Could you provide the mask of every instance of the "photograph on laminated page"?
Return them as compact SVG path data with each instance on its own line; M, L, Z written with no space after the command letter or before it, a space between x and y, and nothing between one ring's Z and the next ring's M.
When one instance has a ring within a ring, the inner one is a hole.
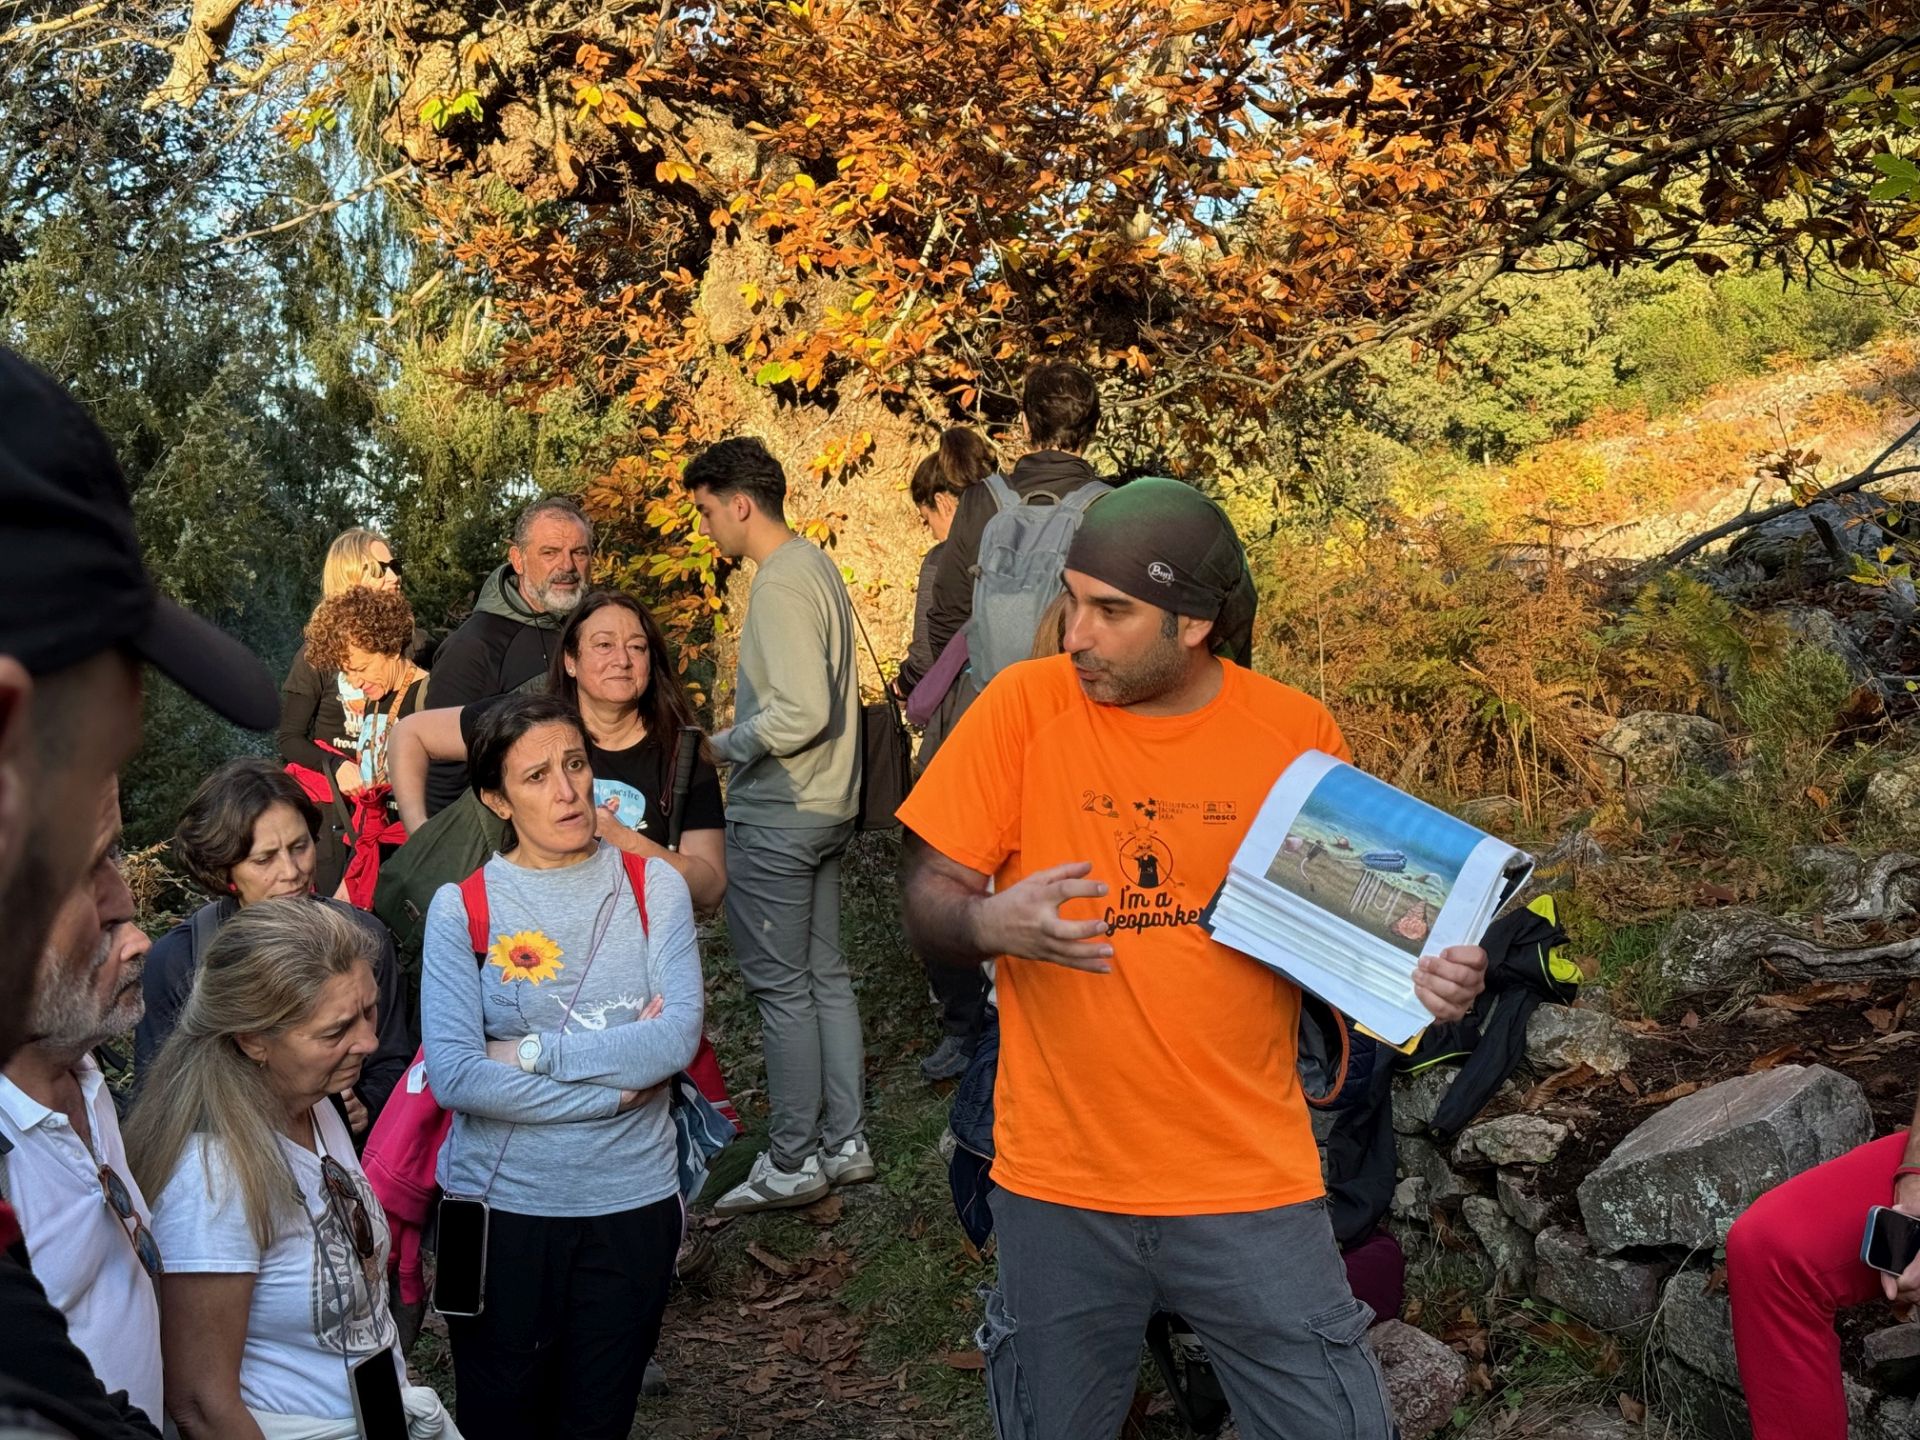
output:
M1216 939L1280 971L1384 1040L1402 1046L1418 1035L1429 1018L1411 983L1418 958L1453 946L1477 943L1494 917L1531 874L1532 859L1518 849L1330 755L1310 750L1288 766L1269 794L1237 852L1206 919Z

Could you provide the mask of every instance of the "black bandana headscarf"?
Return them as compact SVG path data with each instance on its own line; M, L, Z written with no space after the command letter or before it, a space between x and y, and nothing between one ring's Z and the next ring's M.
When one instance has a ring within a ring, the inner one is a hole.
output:
M1069 549L1065 567L1093 577L1133 597L1177 614L1215 620L1212 649L1222 657L1250 667L1252 628L1256 605L1254 584L1239 537L1221 507L1189 486L1174 479L1151 477L1131 481L1099 499L1089 509Z

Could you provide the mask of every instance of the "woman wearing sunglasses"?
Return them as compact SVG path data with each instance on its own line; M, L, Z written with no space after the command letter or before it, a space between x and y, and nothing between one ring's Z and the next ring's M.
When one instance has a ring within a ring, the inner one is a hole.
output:
M351 796L360 784L358 759L360 732L368 702L364 691L339 669L311 662L306 643L296 651L283 686L278 742L281 757L288 765L308 772L342 798ZM358 526L339 535L330 544L322 571L322 603L356 588L399 594L401 584L401 568L386 537ZM345 824L335 819L322 830L317 884L321 894L333 894L345 869L347 854L340 836ZM422 669L431 663L433 640L424 630L412 629L408 657Z
M243 1440L291 1433L346 1440L378 1417L356 1420L356 1395L378 1397L384 1375L357 1376L361 1366L389 1366L405 1381L385 1286L390 1232L329 1096L352 1086L377 1046L377 996L368 931L331 907L289 897L251 905L225 924L204 958L185 1007L128 1122L127 1151L134 1174L153 1201L152 1228L166 1262L160 1285L166 1408L183 1436ZM406 1388L402 1399L412 1440L457 1434L430 1390Z

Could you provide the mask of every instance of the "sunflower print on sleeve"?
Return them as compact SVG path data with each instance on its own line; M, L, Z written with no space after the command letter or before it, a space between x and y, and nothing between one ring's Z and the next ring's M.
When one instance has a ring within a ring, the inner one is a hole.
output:
M524 981L536 987L545 981L555 978L565 967L561 959L564 951L541 931L521 931L499 936L488 952L488 963L501 970L501 982Z

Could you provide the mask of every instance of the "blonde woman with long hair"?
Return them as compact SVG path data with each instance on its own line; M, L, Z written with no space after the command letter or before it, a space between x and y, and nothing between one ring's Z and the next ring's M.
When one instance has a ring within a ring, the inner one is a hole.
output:
M264 900L225 923L205 956L177 1026L161 1051L127 1126L128 1161L152 1202L152 1227L167 1264L160 1282L166 1408L185 1438L345 1440L359 1434L354 1391L373 1392L360 1367L393 1365L413 1440L458 1435L432 1391L407 1388L387 1297L388 1225L328 1096L353 1085L377 1045L377 993L368 931L331 906L298 897Z

